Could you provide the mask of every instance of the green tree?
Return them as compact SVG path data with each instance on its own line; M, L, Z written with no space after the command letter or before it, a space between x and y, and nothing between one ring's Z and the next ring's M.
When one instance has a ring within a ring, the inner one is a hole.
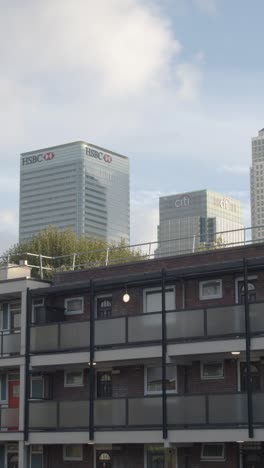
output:
M55 271L60 271L76 269L84 269L92 266L109 265L142 260L144 257L142 253L139 249L131 249L124 240L108 243L106 241L85 236L78 238L72 230L60 230L50 225L49 227L35 235L31 239L22 241L16 244L6 251L3 255L11 263L19 263L20 259L28 260L28 264L33 265L32 275L36 277L42 276L45 278L51 278ZM43 268L40 268L41 263Z

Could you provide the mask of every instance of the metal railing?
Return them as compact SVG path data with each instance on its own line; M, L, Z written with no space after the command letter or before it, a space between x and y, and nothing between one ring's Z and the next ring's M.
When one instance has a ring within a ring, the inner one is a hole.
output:
M108 266L170 256L183 255L241 246L252 245L264 242L264 225L216 232L211 231L201 234L197 233L188 237L182 237L166 240L161 240L129 245L127 246L109 246L104 249L100 249L78 252L74 252L66 255L56 256L50 256L28 252L24 252L18 253L12 256L8 255L0 257L0 265L7 266L11 268L17 266L13 262L18 263L21 261L36 270L40 278L44 278L45 274L68 270L72 271L103 266Z

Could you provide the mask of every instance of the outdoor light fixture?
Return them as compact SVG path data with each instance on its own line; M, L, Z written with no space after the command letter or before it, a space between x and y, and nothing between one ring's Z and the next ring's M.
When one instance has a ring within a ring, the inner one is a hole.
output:
M231 354L234 355L240 355L240 351L232 351Z
M127 291L127 287L126 285L126 290L123 296L123 302L128 303L130 300L130 296Z
M96 366L96 362L93 362L93 366ZM89 361L88 363L89 367L91 364Z

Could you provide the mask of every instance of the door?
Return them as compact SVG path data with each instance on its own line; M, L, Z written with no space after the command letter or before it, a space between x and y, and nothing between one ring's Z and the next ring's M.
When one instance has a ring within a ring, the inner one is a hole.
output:
M253 453L249 453L244 455L244 462L243 464L244 468L263 468L263 464L261 460L261 455L259 454Z
M111 398L112 396L112 373L110 372L97 372L97 398Z
M250 366L251 382L252 393L253 392L257 392L261 391L261 381L260 362L258 361L253 361ZM241 391L246 393L247 389L247 366L245 362L241 362L240 364L241 386Z
M8 386L8 404L9 408L18 408L19 406L19 393L20 385L19 381L9 381Z
M16 454L8 454L8 463L7 467L10 468L18 468L18 455Z

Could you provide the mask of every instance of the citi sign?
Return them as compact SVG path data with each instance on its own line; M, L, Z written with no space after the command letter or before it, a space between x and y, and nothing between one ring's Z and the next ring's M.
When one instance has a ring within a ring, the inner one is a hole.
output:
M31 156L23 157L22 160L22 166L36 163L40 163L44 161L48 161L53 159L55 157L54 153L50 152L46 152L48 153L43 153Z
M90 157L109 163L113 162L112 161L112 156L106 153L101 152L94 149L92 149L88 147L86 147L86 155L90 156Z

